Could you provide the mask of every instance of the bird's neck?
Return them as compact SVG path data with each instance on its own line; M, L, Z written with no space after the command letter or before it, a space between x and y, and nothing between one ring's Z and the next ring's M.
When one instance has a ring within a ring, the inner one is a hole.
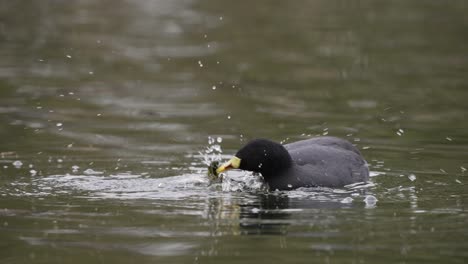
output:
M291 170L293 166L293 161L288 152L286 152L287 157L286 155L281 159L277 159L277 162L274 163L269 165L270 166L265 166L261 173L265 180L269 180L274 178L281 177L281 175L287 174L287 172Z

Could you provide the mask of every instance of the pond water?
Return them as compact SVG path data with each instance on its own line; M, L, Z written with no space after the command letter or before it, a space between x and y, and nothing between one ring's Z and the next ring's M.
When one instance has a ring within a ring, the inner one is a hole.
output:
M208 0L80 1L0 1L0 263L252 263L465 263L468 259L468 48L468 3L464 1L258 1L246 3ZM370 164L371 182L338 189L313 188L284 192L265 192L259 178L242 172L231 172L223 183L210 183L206 175L206 161L226 159L249 139L260 137L289 142L321 135L344 137L357 145Z

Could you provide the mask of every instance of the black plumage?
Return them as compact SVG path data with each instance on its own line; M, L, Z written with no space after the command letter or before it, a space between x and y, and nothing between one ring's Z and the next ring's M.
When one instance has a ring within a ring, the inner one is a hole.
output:
M236 157L240 159L239 169L261 173L271 190L287 190L302 187L313 187L317 186L328 187L342 187L349 184L360 182L366 182L369 178L369 173L367 163L362 156L358 149L349 142L340 138L330 137L318 137L283 145L266 139L256 139L249 142L237 152Z

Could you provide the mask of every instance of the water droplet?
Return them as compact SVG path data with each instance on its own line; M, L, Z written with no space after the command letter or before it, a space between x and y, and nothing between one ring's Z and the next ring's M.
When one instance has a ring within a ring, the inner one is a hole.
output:
M404 130L400 128L401 129L397 129L399 130L395 133L399 136L402 136L404 134Z
M32 176L36 176L37 172L37 171L32 169L32 170L29 171L31 175Z
M67 54L66 57L70 59L72 58L72 56Z
M78 172L79 168L79 166L75 165L74 165L70 168L72 168L72 172L74 173Z
M90 169L86 169L83 173L86 175L96 175L103 174L103 172L92 170L94 169L88 168Z
M58 164L59 163L62 163L63 161L63 159L59 159L61 158L57 159Z
M212 90L216 90L217 87L213 85L212 88Z
M344 199L339 202L341 203L348 204L353 202L353 198L351 197L348 197L344 198Z
M16 161L15 161L12 163L14 167L18 169L22 167L21 166L24 164L20 161L18 160Z
M227 119L229 119L230 121L231 117L230 114L229 116L228 114Z
M414 181L416 180L416 176L414 174L410 174L408 177L409 180Z
M57 123L56 126L58 127L62 127L63 124L61 123Z
M214 139L212 137L208 137L208 144L210 145L214 143Z
M203 67L203 65L201 61L198 61L199 67Z
M214 152L221 152L221 147L218 145L213 145L212 148Z
M378 200L375 196L371 195L367 195L364 200L365 204L366 202L366 207L371 208L371 207L375 207L376 204Z
M221 137L217 137L217 142L220 143L222 142L222 138Z

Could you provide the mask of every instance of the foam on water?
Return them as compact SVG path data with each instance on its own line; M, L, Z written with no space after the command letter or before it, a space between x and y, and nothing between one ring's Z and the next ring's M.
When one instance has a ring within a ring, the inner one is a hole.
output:
M82 192L81 196L89 198L107 198L130 199L180 199L192 196L198 196L205 195L208 184L208 179L202 175L188 174L177 176L158 178L152 178L145 175L123 173L125 174L106 175L53 175L34 181L40 193L48 192L55 194L65 191L77 191Z

